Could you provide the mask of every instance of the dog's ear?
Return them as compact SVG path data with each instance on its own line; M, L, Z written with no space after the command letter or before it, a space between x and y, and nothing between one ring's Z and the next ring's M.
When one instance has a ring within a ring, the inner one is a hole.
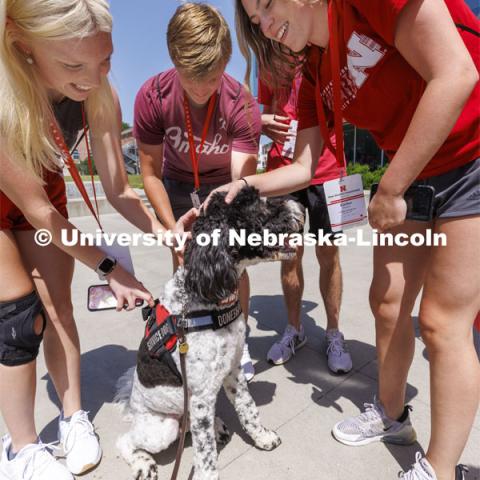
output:
M268 227L271 232L276 233L280 233L285 232L286 226L293 231L298 231L305 221L305 208L300 203L293 200L286 200L283 198L274 198L272 199L267 199L266 205L269 213Z
M233 249L228 246L228 229L223 225L218 243L218 245L214 245L213 238L208 245L202 246L198 244L197 237L200 232L195 228L192 236L192 240L188 245L185 252L185 267L186 271L185 282L185 289L198 301L204 303L217 303L233 294L236 290L238 285L238 277L233 256ZM207 232L214 231L209 229Z

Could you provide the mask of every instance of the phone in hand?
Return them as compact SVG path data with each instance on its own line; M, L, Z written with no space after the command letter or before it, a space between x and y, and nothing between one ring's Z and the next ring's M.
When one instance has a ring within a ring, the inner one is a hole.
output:
M433 186L427 185L413 185L408 188L405 193L404 196L407 206L407 210L406 219L418 221L431 221L433 218L433 213L435 190ZM371 185L370 198L370 202L378 189L378 182Z
M87 307L89 311L99 311L116 309L117 305L117 300L113 292L108 284L101 284L97 285L93 285L89 286L88 290ZM144 302L143 299L135 299L135 306L138 307L142 306ZM127 303L123 308L127 308Z

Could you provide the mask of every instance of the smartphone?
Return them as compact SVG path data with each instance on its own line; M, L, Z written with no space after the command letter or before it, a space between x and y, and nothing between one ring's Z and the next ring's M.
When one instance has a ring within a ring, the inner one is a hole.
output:
M406 218L410 220L421 221L431 221L433 218L433 213L435 190L433 186L427 185L413 185L407 189L404 195L404 198L407 204L407 211ZM378 189L378 182L371 185L370 198L370 202Z
M117 304L117 300L113 292L108 284L102 284L98 285L93 285L89 286L88 290L87 307L89 311L98 311L116 309ZM144 302L143 299L135 299L135 306L138 307L142 306ZM127 304L123 306L125 309L128 305Z

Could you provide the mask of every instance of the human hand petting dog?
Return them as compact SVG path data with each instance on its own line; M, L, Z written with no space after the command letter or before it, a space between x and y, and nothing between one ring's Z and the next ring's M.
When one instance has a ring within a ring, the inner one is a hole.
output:
M191 239L191 228L193 224L198 217L200 212L197 208L192 208L178 219L177 223L172 231L174 234L174 241L179 237L183 237L186 233L186 239ZM184 259L184 253L185 245L181 246L175 243L173 250L177 258L179 265L183 267Z
M227 194L224 201L228 204L232 202L239 192L248 185L246 180L242 178L216 188L210 193L200 208L206 209L212 198L215 193L220 192L227 192Z

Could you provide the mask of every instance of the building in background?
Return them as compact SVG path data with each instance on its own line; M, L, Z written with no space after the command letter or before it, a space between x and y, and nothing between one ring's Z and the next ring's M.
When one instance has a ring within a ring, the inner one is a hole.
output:
M140 174L140 168L138 152L136 141L132 133L134 129L130 127L123 130L121 134L121 143L125 166L128 175L133 175Z

